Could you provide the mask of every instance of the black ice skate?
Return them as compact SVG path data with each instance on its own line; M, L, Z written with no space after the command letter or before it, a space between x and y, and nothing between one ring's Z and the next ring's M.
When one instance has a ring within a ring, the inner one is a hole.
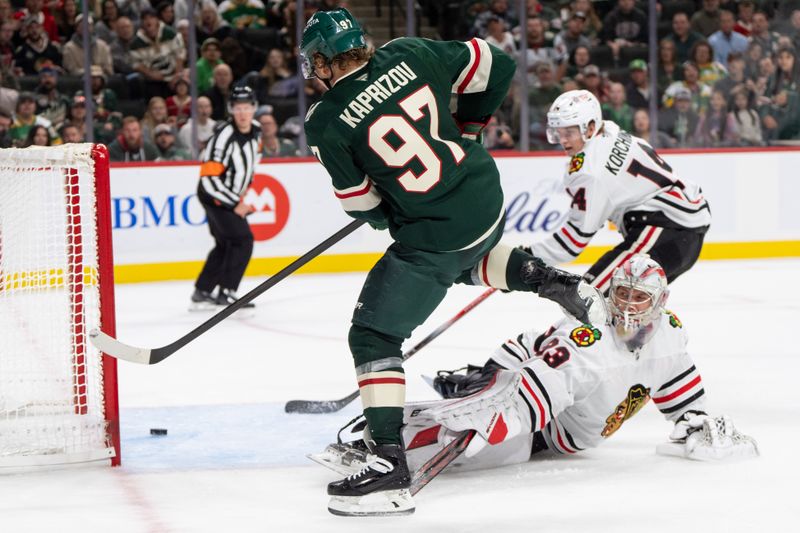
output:
M216 304L219 306L227 306L232 304L238 301L238 298L234 290L220 288L218 293L216 297ZM249 302L241 307L244 309L251 309L255 307L255 303Z
M191 297L191 304L189 310L192 311L209 311L218 309L218 305L215 298L208 292L195 289L195 290Z
M583 281L580 276L547 266L541 259L535 259L524 262L521 269L521 277L524 282L532 287L540 297L548 299L557 303L570 315L587 324L604 324L607 320L607 312L604 298L598 290Z
M328 484L328 493L331 497L328 508L332 514L343 516L374 516L411 514L416 509L410 492L411 478L402 446L398 445L384 444L375 446L374 454L368 455L366 464L360 471L344 479Z

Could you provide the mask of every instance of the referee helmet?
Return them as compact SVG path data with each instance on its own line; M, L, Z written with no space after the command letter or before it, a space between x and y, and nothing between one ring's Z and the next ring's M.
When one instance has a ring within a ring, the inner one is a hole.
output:
M249 103L256 107L257 102L254 91L248 86L238 86L233 88L228 103L228 111L232 113L233 106L238 103Z

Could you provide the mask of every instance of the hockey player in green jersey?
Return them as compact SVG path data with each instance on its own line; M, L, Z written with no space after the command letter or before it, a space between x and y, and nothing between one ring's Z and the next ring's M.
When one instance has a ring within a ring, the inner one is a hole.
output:
M367 48L361 27L346 9L316 13L306 24L301 45L305 77L319 77L329 88L320 101L308 110L305 127L309 147L331 176L335 194L351 217L365 219L376 229L388 228L395 241L368 275L355 308L349 340L372 444L372 459L359 474L328 485L331 513L349 515L413 513L414 505L409 491L410 479L401 436L405 398L405 381L402 366L402 342L434 311L453 283L486 284L502 289L532 291L557 302L583 322L602 314L602 299L577 277L548 267L525 252L499 243L504 227L503 195L495 162L478 141L482 129L505 97L516 67L512 58L478 38L466 42L439 42L415 38L397 38L373 53ZM452 93L458 97L454 116L448 111Z

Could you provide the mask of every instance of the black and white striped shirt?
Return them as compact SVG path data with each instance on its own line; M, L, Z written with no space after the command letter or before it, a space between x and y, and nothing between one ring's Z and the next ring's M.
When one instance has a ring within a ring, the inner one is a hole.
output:
M237 205L251 183L259 156L260 125L254 121L250 132L246 134L239 132L231 119L218 126L203 152L198 191L198 196L202 203L227 207L232 209Z

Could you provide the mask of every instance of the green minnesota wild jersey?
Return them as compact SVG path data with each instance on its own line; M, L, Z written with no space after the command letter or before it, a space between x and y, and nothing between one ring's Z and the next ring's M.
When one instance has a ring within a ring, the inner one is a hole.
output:
M481 144L464 138L450 110L451 95L458 95L455 115L459 123L485 122L504 99L515 70L514 59L480 39L442 42L418 38L399 38L378 49L369 62L339 80L307 114L305 128L308 146L331 176L335 194L349 215L381 225L387 224L395 241L413 248L428 251L452 251L468 248L486 238L503 220L503 195L495 162Z

